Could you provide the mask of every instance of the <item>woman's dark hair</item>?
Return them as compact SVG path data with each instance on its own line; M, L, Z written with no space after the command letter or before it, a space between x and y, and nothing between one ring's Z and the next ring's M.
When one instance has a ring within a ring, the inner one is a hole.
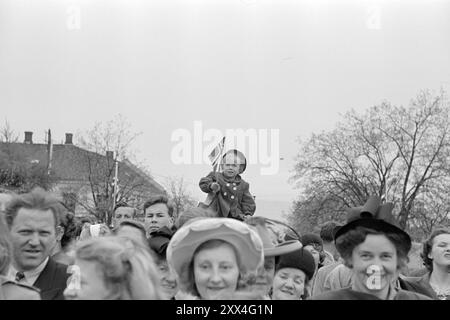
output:
M61 217L60 226L64 228L64 233L61 239L61 247L64 249L68 245L81 234L82 226L80 222L76 219L74 214L70 212L67 212L66 214Z
M430 272L433 271L433 260L428 257L428 256L432 250L433 242L435 237L441 234L450 234L450 228L446 227L441 227L432 231L432 232L428 238L427 238L423 244L423 250L421 254L420 255L422 259L425 266Z
M393 243L396 248L398 259L397 263L399 268L403 268L407 264L408 260L408 244L404 242L404 238L400 235L395 233L388 233L374 230L369 228L359 226L354 229L349 231L336 239L336 247L339 252L344 260L346 265L350 268L352 268L350 262L352 257L353 249L357 246L365 241L367 235L384 235Z

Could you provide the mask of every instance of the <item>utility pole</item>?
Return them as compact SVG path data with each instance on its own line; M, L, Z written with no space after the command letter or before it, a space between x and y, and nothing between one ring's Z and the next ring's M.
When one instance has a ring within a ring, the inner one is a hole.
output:
M49 128L47 138L47 149L48 155L47 170L47 174L50 175L51 173L52 165L53 149L53 145L51 135L51 131Z
M114 170L113 185L113 189L111 203L111 211L110 209L111 216L111 218L114 212L114 209L116 205L116 200L119 189L118 182L118 167L117 152L114 152ZM106 223L110 223L112 222L108 221L108 217L106 217Z

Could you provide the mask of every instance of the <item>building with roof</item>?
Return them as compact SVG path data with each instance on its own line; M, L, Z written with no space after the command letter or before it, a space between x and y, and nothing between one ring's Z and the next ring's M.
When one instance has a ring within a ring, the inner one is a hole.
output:
M104 155L78 147L72 143L73 135L67 132L64 144L51 144L50 130L47 144L33 143L32 132L25 132L25 139L23 143L8 143L0 142L0 157L10 157L12 162L19 160L32 166L38 166L46 171L53 181L51 190L61 197L67 207L77 215L98 214L98 210L111 211L112 198L114 182L117 167L117 189L116 203L126 203L139 209L147 197L152 194L166 194L165 189L148 174L130 161L126 159L116 162L113 151L107 151Z

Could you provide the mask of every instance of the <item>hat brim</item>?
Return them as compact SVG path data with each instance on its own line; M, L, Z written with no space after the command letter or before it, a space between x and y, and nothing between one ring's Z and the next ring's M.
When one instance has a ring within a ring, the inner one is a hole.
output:
M181 274L187 270L186 265L190 264L193 258L195 252L200 245L209 240L222 240L232 245L235 249L239 259L241 272L255 272L264 261L263 246L261 239L256 232L252 230L245 224L237 220L225 218L205 218L184 226L176 232L169 243L167 250L167 258L169 263L177 274L180 279L188 279L187 275Z
M282 244L280 244L276 246L268 248L264 248L264 256L267 257L271 257L278 256L286 254L293 252L302 248L302 245L300 241L296 240L289 240Z
M340 237L351 230L355 229L356 227L360 226L376 230L381 232L392 233L402 236L405 243L407 245L408 251L411 249L411 238L406 232L399 228L391 224L379 219L369 218L362 218L353 221L341 227L336 231L335 236L335 243L339 237Z

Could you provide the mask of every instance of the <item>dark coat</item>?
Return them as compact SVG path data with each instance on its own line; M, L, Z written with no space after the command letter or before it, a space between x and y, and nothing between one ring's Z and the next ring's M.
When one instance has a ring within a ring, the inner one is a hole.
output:
M430 274L428 271L426 274L421 277L410 277L406 278L410 284L421 287L421 288L426 292L422 294L425 294L435 300L439 300L440 299L437 295L433 288L431 286L429 280L430 282ZM450 300L450 295L446 295L446 300Z
M42 300L64 300L64 296L63 293L66 288L68 279L70 275L67 271L68 266L66 265L55 262L51 257L46 266L40 274L33 285L36 288L40 289L41 297Z
M256 207L255 201L249 190L249 184L240 177L238 174L233 181L228 180L222 173L212 172L200 180L199 185L202 191L206 193L212 193L211 186L212 182L217 182L220 186L220 191L215 196L215 207L214 209L220 217L228 217L243 220L245 216L251 216L255 213Z
M325 292L316 296L311 297L310 300L380 300L379 298L373 295L366 293L355 291L349 288ZM432 300L428 297L415 292L399 289L393 300Z
M403 279L399 278L400 287L405 290L415 292L429 297L432 299L437 299L437 297L430 285L427 282L426 284L422 281L417 281L415 278L407 277Z

